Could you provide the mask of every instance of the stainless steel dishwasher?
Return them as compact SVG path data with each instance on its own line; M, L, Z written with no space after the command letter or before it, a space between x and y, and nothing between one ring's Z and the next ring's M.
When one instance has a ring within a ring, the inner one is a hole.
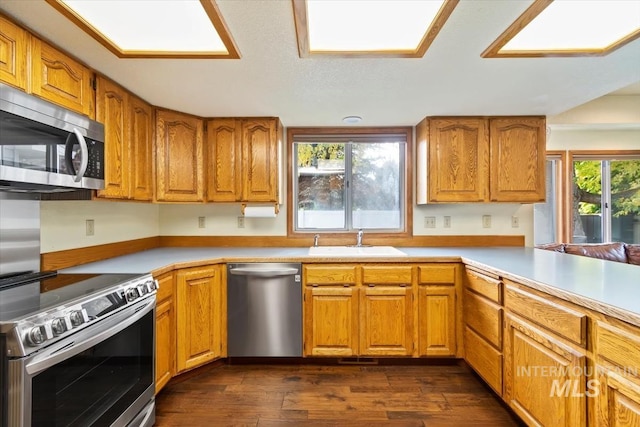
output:
M302 357L302 291L300 274L301 270L300 263L236 263L227 265L228 357Z

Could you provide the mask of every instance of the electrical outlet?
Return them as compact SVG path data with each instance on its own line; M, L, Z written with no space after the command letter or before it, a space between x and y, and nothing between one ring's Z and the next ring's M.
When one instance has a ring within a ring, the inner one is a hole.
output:
M205 217L201 216L199 217L198 218L198 228L205 228Z
M86 236L93 236L95 231L94 224L94 220L92 219L87 219L85 224L86 226Z
M245 220L244 216L238 216L237 219L237 228L245 228Z
M491 228L491 215L483 215L482 218L482 224L483 228Z
M424 224L425 228L435 228L436 226L436 217L434 216L428 216L423 218L425 222Z
M446 228L451 228L451 216L444 216L443 219L443 227Z
M519 228L519 217L517 216L512 216L511 223L512 228Z

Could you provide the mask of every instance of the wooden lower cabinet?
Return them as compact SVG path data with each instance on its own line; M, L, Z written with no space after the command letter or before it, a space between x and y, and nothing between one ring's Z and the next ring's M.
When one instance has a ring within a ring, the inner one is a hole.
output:
M418 290L418 306L419 326L418 351L419 355L441 357L456 356L456 312L456 288L452 286L420 286Z
M222 288L221 271L219 266L207 266L205 267L196 267L179 270L176 274L177 362L177 372L188 370L219 358L222 354L222 329L227 327L222 322Z
M412 285L413 265L371 264L312 264L303 266L304 296L304 355L309 356L327 356L340 357L363 356L412 356L414 352L414 310Z
M526 321L507 312L504 352L504 399L514 411L520 417L529 425L551 427L558 426L571 427L586 426L587 406L587 382L585 377L587 362L586 354L568 345L560 339L539 329Z
M169 300L165 300L164 302L157 304L156 309L156 394L165 386L175 373L174 360L175 347L174 318L173 301Z
M620 369L609 367L597 366L599 388L596 391L598 402L598 411L597 418L598 426L617 427L635 427L640 426L640 379L631 377L624 374L624 369ZM590 388L588 391L593 392Z
M502 306L503 296L503 284L500 277L490 273L478 271L467 267L465 273L465 288L462 294L463 299L465 360L488 384L499 396L503 396L503 315L504 311Z
M410 356L413 352L413 298L410 286L372 286L361 288L360 293L360 354L366 356Z
M611 427L635 427L640 426L640 328L620 323L615 325L597 321L595 335L596 370L599 388L596 401L597 425Z
M175 342L176 335L175 320L174 297L174 273L172 272L157 277L159 288L157 295L156 312L156 342L155 349L156 359L155 364L156 394L161 390L176 373L175 359L176 347Z
M304 356L331 356L350 357L358 354L358 331L359 325L358 290L350 286L319 286L313 287L309 286L304 289Z

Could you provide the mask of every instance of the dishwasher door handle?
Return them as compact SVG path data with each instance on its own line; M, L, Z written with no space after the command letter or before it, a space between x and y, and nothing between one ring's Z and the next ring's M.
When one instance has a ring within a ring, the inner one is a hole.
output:
M268 277L289 276L298 274L298 269L294 268L277 268L271 269L257 268L240 267L236 268L231 268L229 271L230 274L240 276L264 277Z

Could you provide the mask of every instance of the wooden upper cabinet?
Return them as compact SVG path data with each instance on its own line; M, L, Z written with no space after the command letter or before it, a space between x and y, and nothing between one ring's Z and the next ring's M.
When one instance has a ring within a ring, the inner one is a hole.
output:
M489 168L489 132L487 120L480 118L437 118L435 119L426 119L418 125L417 133L418 141L418 203L437 202L482 202L488 198Z
M280 163L279 152L282 137L282 126L278 118L218 118L207 121L207 146L208 160L207 201L220 202L279 202Z
M201 119L185 114L163 110L156 110L156 200L163 202L202 202L204 198L203 123Z
M544 117L505 117L490 119L490 134L491 172L490 189L491 201L522 202L540 202L545 200L545 183L546 121Z
M27 91L28 75L27 67L28 59L28 52L29 48L28 41L29 36L27 32L0 15L0 81Z
M216 202L233 202L241 199L242 183L241 125L240 121L232 118L225 119L212 119L207 122L207 143L208 163L207 200Z
M152 201L153 191L152 185L153 133L153 110L151 106L107 78L98 75L96 93L96 119L105 125L105 189L98 191L97 196L102 198L121 199L132 199L144 201Z
M153 199L153 123L153 107L135 96L130 96L129 120L130 142L130 165L129 188L129 195L132 199L137 200L149 201Z
M490 202L514 202L527 203L545 201L545 117L443 117L425 119L416 126L417 144L417 203Z
M45 99L90 117L95 118L95 93L93 89L93 74L91 70L48 44L32 36L31 41L31 78L31 89L32 93Z
M279 163L278 151L281 128L277 119L251 119L243 121L242 128L242 139L243 163L245 167L243 185L243 200L258 202L278 202Z
M129 145L128 124L129 94L121 87L106 78L99 77L97 81L96 96L96 119L105 125L105 188L97 193L98 197L124 199L128 198L129 194L128 170L129 164Z

